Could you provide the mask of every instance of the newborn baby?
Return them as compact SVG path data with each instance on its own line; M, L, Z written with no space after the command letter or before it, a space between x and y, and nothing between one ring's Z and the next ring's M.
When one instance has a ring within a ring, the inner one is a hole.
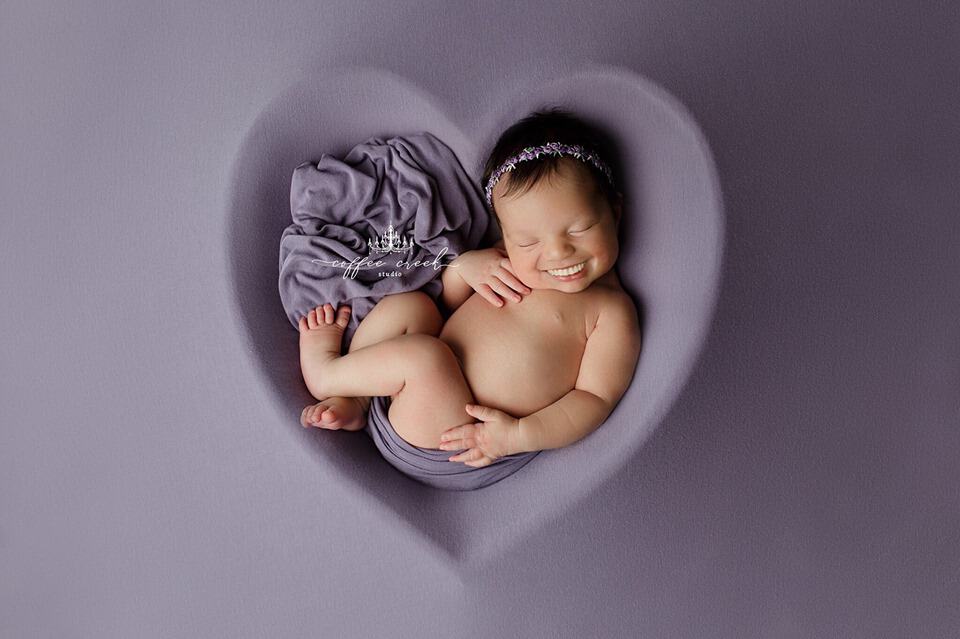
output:
M320 402L303 409L302 425L349 430L362 430L370 396L390 396L389 420L399 437L415 447L460 452L449 459L475 467L490 465L506 455L568 446L601 426L629 386L639 355L641 338L636 306L622 287L614 267L619 253L618 231L623 201L591 129L572 115L556 109L532 114L503 132L486 165L484 179L487 203L499 223L503 239L494 247L463 253L443 269L442 309L420 291L385 296L361 322L346 355L341 355L341 338L349 318L350 306L320 305L300 319L300 362L307 388Z

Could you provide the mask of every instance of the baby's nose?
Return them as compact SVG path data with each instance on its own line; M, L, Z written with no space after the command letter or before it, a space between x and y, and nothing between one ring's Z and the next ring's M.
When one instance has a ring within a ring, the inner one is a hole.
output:
M544 250L545 254L549 257L554 258L562 258L572 253L574 249L570 242L565 238L560 239L548 240Z

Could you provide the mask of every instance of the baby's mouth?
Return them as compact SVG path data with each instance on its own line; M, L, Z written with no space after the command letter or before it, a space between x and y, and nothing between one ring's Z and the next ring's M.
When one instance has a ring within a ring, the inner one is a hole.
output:
M554 276L561 277L573 275L579 272L585 268L586 260L572 266L560 269L554 269L546 270L546 272Z

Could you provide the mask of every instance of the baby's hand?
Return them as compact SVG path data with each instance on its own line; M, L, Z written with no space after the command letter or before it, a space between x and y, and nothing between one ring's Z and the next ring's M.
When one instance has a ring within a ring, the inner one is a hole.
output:
M462 461L467 465L474 467L487 466L497 459L515 452L520 428L518 419L494 408L477 405L466 404L466 412L479 419L481 423L466 424L449 429L441 435L440 450L465 450L452 457L448 461Z
M457 272L469 286L492 304L499 307L503 305L502 296L515 302L520 302L523 296L532 291L518 279L505 251L496 247L470 251L461 255L454 261Z

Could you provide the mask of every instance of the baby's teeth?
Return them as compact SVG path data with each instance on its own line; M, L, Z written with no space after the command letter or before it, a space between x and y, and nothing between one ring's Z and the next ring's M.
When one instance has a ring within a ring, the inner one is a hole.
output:
M582 262L581 264L571 267L565 269L557 270L548 270L548 273L558 276L564 276L571 275L582 270L584 265Z

